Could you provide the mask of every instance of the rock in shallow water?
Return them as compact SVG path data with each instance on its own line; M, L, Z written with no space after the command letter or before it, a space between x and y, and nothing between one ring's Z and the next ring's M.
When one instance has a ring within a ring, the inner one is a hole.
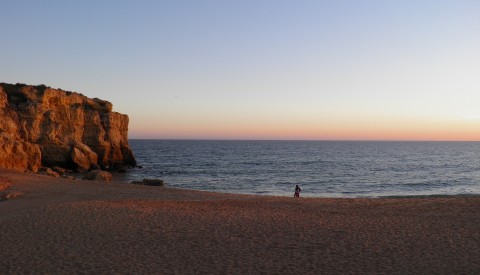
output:
M158 179L144 179L141 181L132 181L131 184L143 185L154 186L164 186L165 184L166 183L162 180Z

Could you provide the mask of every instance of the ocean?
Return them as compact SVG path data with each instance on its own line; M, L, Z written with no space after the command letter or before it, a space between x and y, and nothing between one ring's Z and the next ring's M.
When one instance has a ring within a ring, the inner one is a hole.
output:
M233 193L284 196L293 196L295 185L302 187L301 197L346 197L422 196L437 195L473 195L480 194L480 142L414 142L340 141L230 141L208 140L129 140L130 144L141 168L132 169L120 176L122 181L140 180L144 178L152 178L163 179L168 186L178 188Z

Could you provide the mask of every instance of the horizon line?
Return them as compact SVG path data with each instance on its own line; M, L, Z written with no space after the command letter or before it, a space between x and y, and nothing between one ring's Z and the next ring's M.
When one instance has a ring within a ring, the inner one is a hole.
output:
M404 140L398 139L400 140L378 139L240 139L218 138L128 138L128 140L153 140L176 141L310 141L314 142L318 141L331 142L480 142L480 140L419 140Z

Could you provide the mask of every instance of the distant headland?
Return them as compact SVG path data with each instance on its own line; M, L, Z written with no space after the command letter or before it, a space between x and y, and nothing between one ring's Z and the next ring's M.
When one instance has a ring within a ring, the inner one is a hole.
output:
M0 168L37 172L42 167L58 167L83 172L94 169L108 170L113 169L123 169L127 166L136 166L136 161L128 142L128 127L129 119L127 115L113 112L111 103L97 98L91 99L79 93L56 89L41 85L12 84L0 83Z

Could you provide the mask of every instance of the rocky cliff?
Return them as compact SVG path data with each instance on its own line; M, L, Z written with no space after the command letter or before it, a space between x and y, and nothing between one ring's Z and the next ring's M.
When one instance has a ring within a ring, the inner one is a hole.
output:
M29 170L36 172L40 166L57 166L84 171L99 167L104 169L122 166L135 166L136 162L128 143L128 116L112 111L112 103L103 100L88 98L82 94L55 89L43 85L37 86L32 86L21 84L10 84L0 83L0 167L24 171Z

